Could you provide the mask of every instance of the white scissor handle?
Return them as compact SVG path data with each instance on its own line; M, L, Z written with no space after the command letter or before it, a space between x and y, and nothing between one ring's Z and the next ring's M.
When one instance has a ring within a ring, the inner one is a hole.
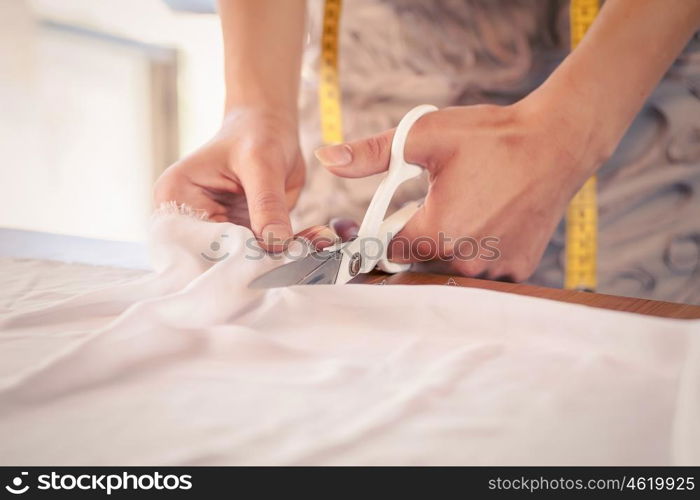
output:
M403 264L388 261L387 254L389 243L403 228L422 205L422 201L414 201L408 203L394 213L383 222L380 228L378 237L383 241L382 249L382 255L376 266L383 271L389 273L396 273L406 271L411 267L411 263Z
M408 163L404 160L404 150L409 131L418 119L426 114L437 110L438 108L432 105L420 105L409 111L398 124L392 141L390 161L387 174L380 184L371 201L358 232L358 240L365 238L378 238L381 242L385 237L387 232L380 230L385 218L386 212L396 190L404 182L421 174L424 169L420 166ZM389 239L383 246L382 254L376 258L363 258L360 272L366 273L372 270L379 261L391 268L403 270L407 267L389 263L386 259L386 249ZM406 223L417 209L417 205L409 215L409 209L403 212L398 211L392 225L391 233L396 234Z

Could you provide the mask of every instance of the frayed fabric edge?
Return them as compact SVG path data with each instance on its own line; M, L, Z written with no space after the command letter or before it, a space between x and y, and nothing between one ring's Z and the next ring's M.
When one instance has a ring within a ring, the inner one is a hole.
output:
M175 201L168 201L160 204L154 211L152 215L152 220L156 220L160 218L175 215L180 215L203 221L212 222L209 218L209 214L207 211L199 209L195 209L188 205L183 203L179 204Z

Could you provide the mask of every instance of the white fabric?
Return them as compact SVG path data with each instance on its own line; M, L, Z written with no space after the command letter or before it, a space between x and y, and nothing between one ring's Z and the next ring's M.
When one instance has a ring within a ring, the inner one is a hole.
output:
M488 291L447 286L307 286L261 292L247 289L247 281L278 262L246 258L261 254L249 242L249 230L229 224L213 224L174 213L156 219L153 231L153 261L156 271L35 310L25 310L52 299L51 295L30 296L19 274L7 273L9 289L26 290L14 298L3 296L0 342L0 464L118 464L700 464L700 322L664 320ZM18 262L17 267L25 273L30 264Z

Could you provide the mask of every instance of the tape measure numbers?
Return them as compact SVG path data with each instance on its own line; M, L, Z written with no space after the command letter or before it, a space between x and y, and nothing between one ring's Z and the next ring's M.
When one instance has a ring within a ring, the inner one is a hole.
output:
M321 53L319 86L318 90L319 94L320 119L323 143L328 144L343 143L343 134L340 91L338 67L338 40L340 17L342 5L342 0L325 0L324 6L323 27L321 42Z
M597 244L598 220L596 178L592 176L571 200L566 213L566 224L565 275L564 286L568 289L594 291L597 285ZM571 46L572 50L578 45L593 22L599 10L599 0L571 0L570 7L570 26Z

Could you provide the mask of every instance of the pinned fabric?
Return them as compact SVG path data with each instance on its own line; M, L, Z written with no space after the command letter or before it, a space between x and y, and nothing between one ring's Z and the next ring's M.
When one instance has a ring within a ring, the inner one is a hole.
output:
M3 304L19 303L0 319L0 463L7 465L364 464L700 464L700 322L664 320L488 291L448 286L311 286L253 291L246 286L257 275L283 262L262 253L248 229L230 224L212 223L172 210L154 220L152 249L154 272L27 312L10 288L0 292ZM36 287L34 297L49 293Z

